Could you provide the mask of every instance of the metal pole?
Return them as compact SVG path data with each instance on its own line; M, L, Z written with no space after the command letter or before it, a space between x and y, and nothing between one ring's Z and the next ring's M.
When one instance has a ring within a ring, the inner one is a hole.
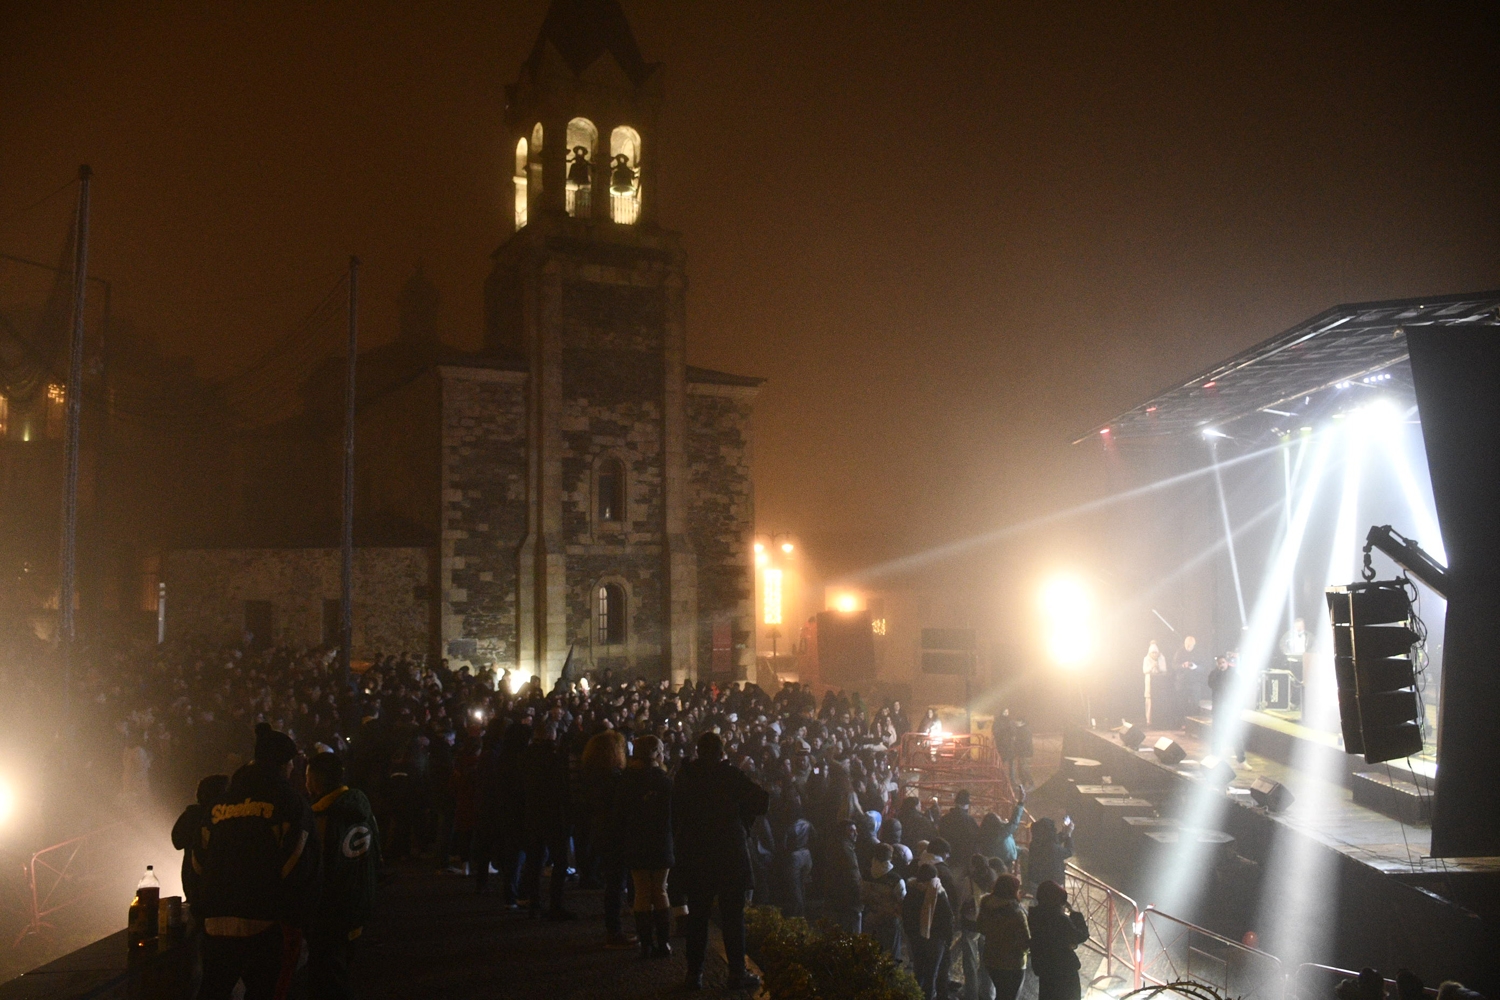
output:
M349 266L348 335L346 366L346 398L343 464L342 562L341 583L341 630L339 660L340 682L346 690L350 679L353 623L353 558L354 472L356 399L356 373L358 346L358 279L360 260L351 255Z
M66 416L64 457L65 471L59 599L59 639L63 647L64 687L65 704L70 702L71 670L76 629L74 606L76 570L76 536L78 503L79 457L87 268L89 205L91 168L83 164L79 169L80 187L75 236L74 297L69 373L65 389Z

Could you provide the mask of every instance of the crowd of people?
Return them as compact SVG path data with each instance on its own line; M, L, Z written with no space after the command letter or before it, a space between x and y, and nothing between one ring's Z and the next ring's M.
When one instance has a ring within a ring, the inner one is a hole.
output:
M603 889L606 946L662 957L685 934L690 986L700 982L709 911L717 909L734 985L753 985L743 960L743 911L749 901L870 933L910 966L929 997L946 995L957 962L970 996L1015 957L996 944L997 899L1032 891L1045 912L1043 882L1060 885L1071 834L1043 819L1033 826L1027 865L1022 806L972 816L966 792L945 812L902 788L895 747L913 725L900 702L867 705L858 693L829 692L820 699L793 683L772 695L753 684L671 683L613 676L608 670L543 687L538 678L429 665L409 656L381 657L343 681L329 652L184 646L154 649L75 674L72 697L118 745L126 800L196 793L173 834L184 855L184 886L204 922L207 995L241 978L259 994L284 958L266 921L302 928L318 995L346 996L348 936L362 926L374 878L333 871L356 856L367 871L382 862L421 861L470 878L477 891L539 918L572 920L574 886ZM1008 756L1031 749L1022 724L1000 719ZM266 828L303 832L304 849L293 858L286 833L259 845ZM257 864L274 891L245 884ZM1037 942L1023 946L1040 957L1048 940L1045 919ZM238 753L252 729L259 735L249 761ZM914 727L931 728L937 717L929 712ZM244 803L269 803L258 814Z

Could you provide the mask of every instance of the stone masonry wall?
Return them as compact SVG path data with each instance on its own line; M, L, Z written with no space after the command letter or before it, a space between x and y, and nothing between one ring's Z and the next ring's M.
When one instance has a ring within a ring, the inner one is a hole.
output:
M518 654L518 549L526 531L526 374L483 369L442 368L442 523L440 580L443 653L454 663L515 664Z
M730 624L734 668L741 673L753 663L752 635L754 610L752 552L754 509L751 470L751 412L755 389L746 387L690 384L687 399L687 462L691 486L688 519L689 531L698 560L698 616L697 631L699 671L706 674L711 670L714 625Z
M596 667L633 668L649 676L665 676L664 651L666 618L663 572L664 486L663 424L665 299L659 271L652 267L615 267L590 263L573 263L564 282L561 314L563 531L567 554L567 624L569 642ZM629 596L627 639L623 646L597 646L594 627L594 597L601 579L623 583ZM594 488L596 468L607 456L620 460L626 472L626 517L620 524L598 521Z
M246 627L246 601L267 601L272 605L272 642L301 648L323 644L323 601L339 598L341 591L341 552L335 548L303 548L299 549L197 549L168 552L165 563L168 634L175 638L206 638L216 642L239 642ZM421 655L429 650L429 604L425 593L432 553L425 548L361 548L355 550L353 658L366 660L377 654L408 652Z

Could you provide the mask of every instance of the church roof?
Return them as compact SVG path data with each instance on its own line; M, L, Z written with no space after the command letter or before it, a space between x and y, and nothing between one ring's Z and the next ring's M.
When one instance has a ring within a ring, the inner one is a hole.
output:
M686 367L686 379L689 383L752 387L758 387L766 382L764 378L740 375L690 365Z
M552 0L528 63L533 72L539 66L546 44L551 42L575 74L581 74L606 52L610 52L632 82L639 87L658 67L644 60L627 18L618 0Z

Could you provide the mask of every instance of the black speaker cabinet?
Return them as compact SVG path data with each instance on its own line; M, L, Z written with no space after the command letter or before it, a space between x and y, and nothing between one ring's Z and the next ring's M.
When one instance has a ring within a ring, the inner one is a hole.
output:
M1177 743L1168 737L1160 737L1153 746L1153 750L1159 760L1170 767L1177 767L1186 757L1186 751Z

